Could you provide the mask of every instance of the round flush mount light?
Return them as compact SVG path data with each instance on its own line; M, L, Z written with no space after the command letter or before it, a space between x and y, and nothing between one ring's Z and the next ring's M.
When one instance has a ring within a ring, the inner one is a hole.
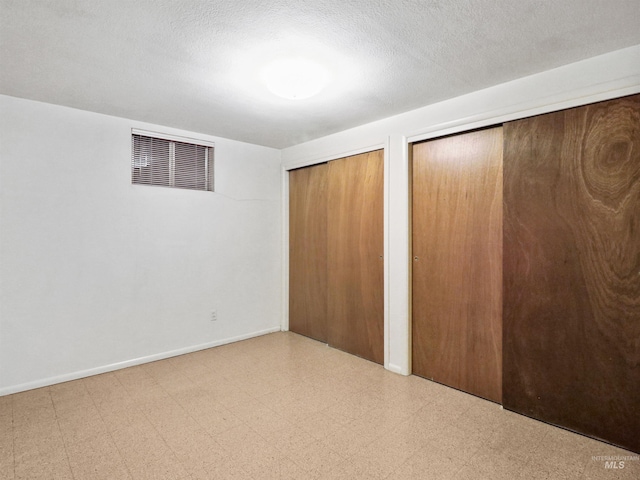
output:
M268 89L275 95L288 99L298 100L311 97L319 93L329 81L329 74L323 67L309 60L301 58L288 58L275 61L266 67L262 72L262 77Z

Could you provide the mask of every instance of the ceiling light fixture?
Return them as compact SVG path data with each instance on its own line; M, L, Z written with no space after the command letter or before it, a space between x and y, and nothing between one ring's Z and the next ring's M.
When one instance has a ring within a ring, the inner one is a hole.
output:
M262 77L269 90L276 95L288 99L298 100L311 97L319 93L326 85L329 81L329 74L323 67L311 61L301 58L288 58L275 61L266 67L262 72Z

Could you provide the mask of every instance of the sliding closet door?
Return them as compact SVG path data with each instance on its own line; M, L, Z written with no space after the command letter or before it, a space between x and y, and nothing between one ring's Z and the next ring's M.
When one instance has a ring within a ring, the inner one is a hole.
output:
M413 145L412 202L412 251L414 256L412 274L412 315L413 373L497 402L501 402L502 374L502 321L502 126L444 138Z
M323 342L327 342L327 178L328 168L327 163L295 170L289 172L290 213L289 228L289 330L310 337Z
M328 298L328 340L330 345L378 363L384 363L384 351L383 241L383 151L381 150L329 162L328 213L328 273L329 277Z
M504 325L504 406L512 410L640 452L640 96L629 97L508 123L505 128Z

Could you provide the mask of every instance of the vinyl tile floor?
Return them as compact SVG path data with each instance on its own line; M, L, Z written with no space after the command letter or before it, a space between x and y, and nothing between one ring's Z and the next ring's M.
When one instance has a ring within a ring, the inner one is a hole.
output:
M415 376L405 377L386 371L380 366L292 333L282 332L35 390L0 397L0 479L195 479L368 479L492 479L640 479L638 455L504 410L498 405ZM605 456L631 457L616 469L605 463Z

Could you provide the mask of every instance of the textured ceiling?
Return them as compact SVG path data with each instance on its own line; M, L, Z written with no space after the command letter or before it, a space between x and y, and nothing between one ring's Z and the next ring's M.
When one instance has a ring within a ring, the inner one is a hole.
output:
M640 43L640 0L172 0L0 0L0 93L134 119L279 148L289 146L486 87ZM259 80L259 72L270 60L291 55L304 56L327 66L334 81L317 97L299 101L283 100L270 94Z

